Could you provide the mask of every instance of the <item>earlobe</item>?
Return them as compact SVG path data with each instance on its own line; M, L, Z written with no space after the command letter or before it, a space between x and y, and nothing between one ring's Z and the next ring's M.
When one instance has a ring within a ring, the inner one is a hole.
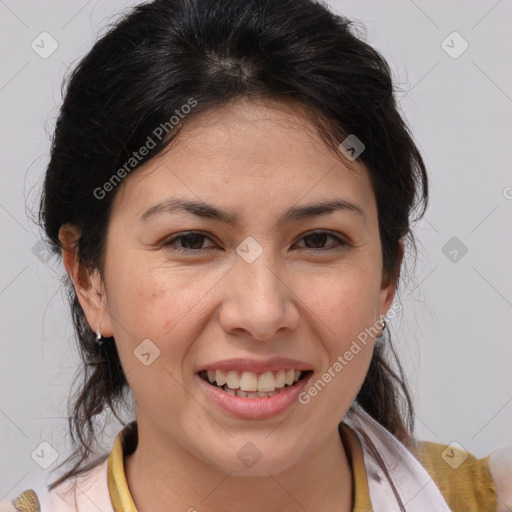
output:
M92 273L81 264L78 257L78 248L77 243L80 237L80 232L77 227L70 224L63 224L59 231L59 239L62 245L62 255L63 263L69 276L73 283L77 297L87 319L89 325L94 332L100 327L103 337L113 336L111 328L102 280L97 269Z

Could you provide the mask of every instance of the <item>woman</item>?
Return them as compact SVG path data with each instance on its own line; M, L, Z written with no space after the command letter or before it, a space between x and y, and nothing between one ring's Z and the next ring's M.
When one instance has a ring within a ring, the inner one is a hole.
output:
M41 204L41 220L51 248L61 255L69 278L71 308L85 370L85 383L71 410L70 431L77 444L72 468L48 488L28 489L11 501L16 510L69 511L259 510L386 511L507 510L512 504L506 455L499 451L481 460L455 447L417 441L413 434L413 409L406 383L392 347L387 323L401 307L394 302L406 243L414 244L410 221L423 215L429 198L425 164L396 106L389 69L381 55L354 35L349 21L311 0L202 0L159 0L138 6L101 38L72 74L57 124ZM85 466L95 441L95 417L110 408L115 413L128 389L135 397L135 419L117 435L111 452Z

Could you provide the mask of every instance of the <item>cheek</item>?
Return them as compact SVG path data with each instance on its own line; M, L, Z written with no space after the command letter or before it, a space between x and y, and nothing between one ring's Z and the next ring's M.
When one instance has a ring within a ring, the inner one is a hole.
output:
M186 352L197 337L201 326L200 318L206 318L208 313L205 309L207 302L201 298L211 286L209 278L202 278L192 271L144 262L120 261L115 273L110 274L109 306L111 315L117 325L115 336L124 360L128 363L133 359L132 354L144 340L149 339L155 344L166 363L166 368L170 364L176 368L181 365Z
M170 271L164 272L154 272L138 264L128 275L121 271L111 281L111 287L114 291L111 310L111 315L117 325L115 337L121 363L130 387L138 400L146 407L153 408L153 415L164 409L185 407L186 394L182 392L184 378L183 371L183 362L191 344L198 334L199 327L197 320L195 307L201 294L195 289L184 287L177 274ZM155 394L155 389L167 391Z
M134 325L137 330L146 329L154 333L159 332L166 328L171 329L177 318L186 314L186 310L191 308L191 304L198 296L193 283L182 270L158 263L148 256L141 257L136 252L132 258L122 257L118 254L112 254L112 260L117 257L115 269L111 269L109 277L109 297L114 297L110 302L111 312L129 324Z
M376 272L370 272L363 266L351 266L319 276L310 276L304 281L301 295L306 298L305 303L323 323L334 344L346 342L350 338L355 337L366 328L374 324L377 319L376 308L379 298L380 282Z
M320 400L328 408L333 406L337 414L341 414L350 406L362 384L367 373L373 352L375 337L380 330L374 328L379 317L376 311L380 286L380 274L369 271L367 265L358 266L346 267L341 271L321 279L311 279L305 292L308 302L316 317L321 320L318 337L322 342L326 357L322 361L322 368L315 382L310 387L312 395L321 394Z
M323 293L318 290L312 295L312 299L316 304L315 315L321 319L318 337L321 341L323 354L321 367L317 373L315 380L310 382L299 399L304 404L314 404L321 409L335 422L344 415L356 397L366 376L372 356L376 331L371 331L375 323L375 306L377 294L373 281L362 273L346 273L338 279L332 279L322 287Z

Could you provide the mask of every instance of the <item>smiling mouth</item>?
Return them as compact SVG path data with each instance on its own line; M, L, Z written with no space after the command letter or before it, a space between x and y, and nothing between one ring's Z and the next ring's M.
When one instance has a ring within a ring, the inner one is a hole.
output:
M198 375L211 386L216 387L233 396L237 396L243 398L268 398L276 395L294 386L299 382L312 373L312 370L304 371L290 369L273 372L269 371L259 374L252 372L240 372L233 370L226 371L216 370L204 370L199 372Z

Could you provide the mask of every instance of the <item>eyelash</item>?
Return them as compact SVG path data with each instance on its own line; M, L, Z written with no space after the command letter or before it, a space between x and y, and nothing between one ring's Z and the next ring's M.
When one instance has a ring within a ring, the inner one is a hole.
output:
M180 247L172 247L172 244L178 240L185 239L198 235L205 238L209 238L208 236L200 232L193 231L191 232L185 233L168 240L169 241L164 242L163 246L173 251L184 253L196 253L204 251L210 251L216 248L212 247L204 249L188 249ZM340 249L349 245L347 242L332 233L328 231L317 230L306 234L302 236L301 240L313 235L324 234L335 239L337 246L317 249L306 248L305 251L322 252Z

